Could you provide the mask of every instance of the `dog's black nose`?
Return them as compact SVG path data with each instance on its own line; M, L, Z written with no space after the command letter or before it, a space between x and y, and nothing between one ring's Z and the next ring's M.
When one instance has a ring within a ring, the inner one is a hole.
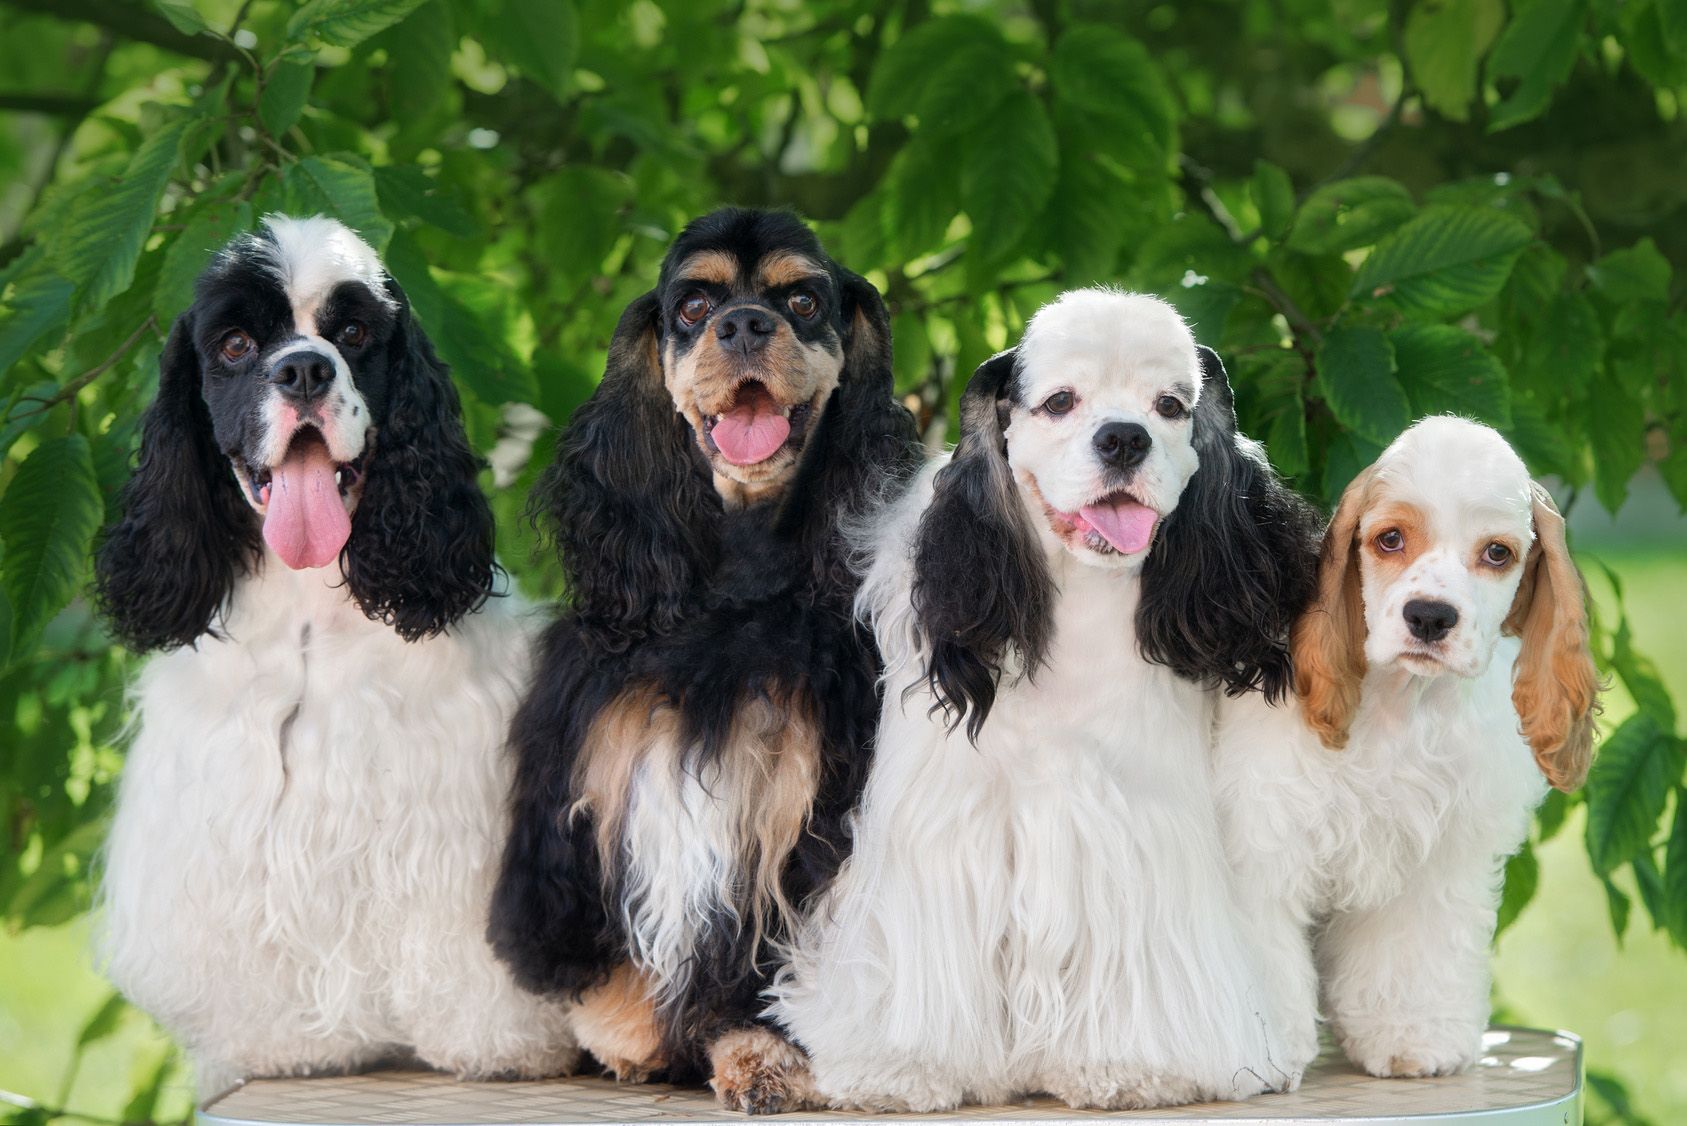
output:
M1414 599L1406 603L1403 609L1403 616L1412 635L1425 642L1436 642L1445 637L1458 622L1458 612L1450 604L1437 601Z
M1109 422L1100 427L1093 436L1092 443L1103 463L1114 468L1131 468L1137 466L1148 456L1152 443L1151 437L1144 427L1137 423Z
M753 307L744 307L730 311L718 319L715 325L715 333L722 344L747 354L760 349L770 341L776 329L775 317L769 310Z
M318 351L306 350L288 353L274 365L269 378L286 396L309 402L324 393L334 377L334 365L329 357Z

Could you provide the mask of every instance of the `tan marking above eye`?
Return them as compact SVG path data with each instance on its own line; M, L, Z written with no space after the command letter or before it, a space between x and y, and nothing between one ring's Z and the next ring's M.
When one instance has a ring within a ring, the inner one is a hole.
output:
M687 259L676 272L677 277L685 280L731 287L739 280L739 270L737 260L727 252L719 250L700 251Z
M769 289L792 285L805 281L813 281L825 276L826 272L823 267L808 256L788 251L775 251L762 258L757 265L756 276L759 289Z

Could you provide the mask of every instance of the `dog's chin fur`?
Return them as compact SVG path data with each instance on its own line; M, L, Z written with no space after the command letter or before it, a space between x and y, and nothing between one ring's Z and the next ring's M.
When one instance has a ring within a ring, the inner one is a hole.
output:
M263 233L235 241L202 278L195 306L176 323L162 359L158 394L145 415L139 463L98 551L98 598L116 633L137 650L169 649L146 664L133 690L135 724L99 878L99 949L110 979L189 1051L206 1095L245 1077L351 1071L403 1053L464 1077L545 1076L570 1069L576 1057L563 1006L524 994L496 961L483 933L511 781L506 742L534 628L512 598L483 607L493 581L492 526L448 376L367 248L337 222L270 218ZM349 461L370 452L362 437L373 424L380 429L381 455L341 498L356 511L339 565L293 570L263 547L241 466L275 464L304 427L319 430L331 456ZM269 352L316 328L350 285L363 306L387 314L373 349L344 361L310 424L287 418L264 378L205 377L232 309L259 321L242 326Z
M800 1054L760 1025L761 994L799 910L829 879L849 849L846 819L865 776L879 704L877 649L849 613L857 582L840 527L893 480L909 476L918 448L910 416L893 398L887 312L873 288L826 257L811 233L787 214L725 210L691 224L668 253L659 286L622 314L602 385L574 415L533 501L555 533L568 580L569 606L543 640L535 680L512 729L519 760L514 821L491 918L495 947L529 990L581 996L591 1051L620 1074L709 1079L727 1107L758 1113L796 1108L808 1099ZM706 286L716 309L772 308L794 279L806 278L827 302L813 321L783 321L752 374L783 407L812 403L810 415L776 454L755 467L733 466L712 455L706 419L727 408L748 367L722 362L712 316L683 326L677 307L692 288Z
M1215 685L1283 684L1287 625L1312 591L1315 516L1285 491L1236 432L1226 379L1215 355L1199 351L1170 308L1149 298L1082 290L1039 312L1018 349L983 364L963 396L961 442L864 529L871 562L856 607L872 624L887 665L877 753L856 823L855 852L801 929L768 1011L810 1053L815 1086L833 1105L926 1112L1046 1090L1075 1107L1122 1109L1245 1096L1295 1085L1279 1038L1261 1017L1265 1005L1244 928L1230 893L1205 771ZM1066 536L1047 518L1125 484L1107 480L1090 441L1097 424L1145 410L1161 387L1187 382L1201 403L1181 425L1152 428L1157 447L1133 482L1166 514L1140 564L1126 570ZM1091 412L1053 420L1033 414L1054 379L1064 380ZM1203 608L1218 601L1243 610L1265 638L1203 620Z
M1326 538L1319 597L1295 627L1296 699L1274 708L1252 697L1223 704L1213 769L1228 855L1263 964L1271 1017L1298 1068L1315 1055L1320 1007L1352 1063L1375 1076L1427 1076L1461 1071L1476 1061L1489 1015L1489 951L1507 860L1526 840L1532 813L1551 784L1572 789L1585 775L1598 682L1588 648L1582 587L1563 543L1562 520L1498 433L1462 419L1431 418L1406 431L1346 492ZM1405 596L1429 593L1458 606L1460 619L1432 656L1412 655L1426 644L1394 637ZM1510 568L1484 568L1479 552L1496 539L1533 544ZM1379 554L1375 537L1409 517L1404 551ZM1372 648L1378 630L1389 631L1387 644Z

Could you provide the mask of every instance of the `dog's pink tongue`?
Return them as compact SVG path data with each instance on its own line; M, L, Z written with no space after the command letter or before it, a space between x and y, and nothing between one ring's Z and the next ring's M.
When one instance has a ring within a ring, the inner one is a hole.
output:
M1144 551L1149 545L1158 516L1152 509L1128 498L1122 498L1118 501L1086 506L1081 509L1082 516L1119 552L1129 555Z
M736 465L752 465L768 459L783 446L790 434L790 423L767 392L758 386L750 386L741 391L733 408L718 419L711 433L714 443L727 460Z
M335 561L350 535L350 521L336 483L336 466L322 440L307 436L294 443L283 462L273 469L262 532L267 543L290 568L297 569L321 567Z

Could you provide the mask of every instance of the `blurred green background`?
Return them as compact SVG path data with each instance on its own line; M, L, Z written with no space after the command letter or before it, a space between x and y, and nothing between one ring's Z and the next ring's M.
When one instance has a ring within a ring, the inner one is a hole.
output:
M965 376L1062 288L1105 281L1168 296L1230 364L1242 422L1298 488L1325 503L1414 416L1452 410L1498 426L1560 497L1601 612L1592 640L1613 686L1599 761L1584 793L1545 805L1529 848L1509 867L1495 998L1506 1018L1569 1027L1588 1037L1593 1119L1687 1121L1687 794L1677 701L1687 699L1687 270L1687 5L1680 0L821 0L0 0L0 904L0 1112L9 1120L169 1121L187 1109L186 1072L145 1020L112 998L82 960L91 872L122 758L123 686L137 662L112 646L83 599L90 546L125 475L164 337L213 249L270 210L338 215L381 251L456 377L500 525L501 555L528 594L554 597L559 579L517 515L561 423L594 387L618 311L650 286L665 246L687 219L724 202L797 208L837 256L879 286L893 312L897 383L933 448L945 443Z

